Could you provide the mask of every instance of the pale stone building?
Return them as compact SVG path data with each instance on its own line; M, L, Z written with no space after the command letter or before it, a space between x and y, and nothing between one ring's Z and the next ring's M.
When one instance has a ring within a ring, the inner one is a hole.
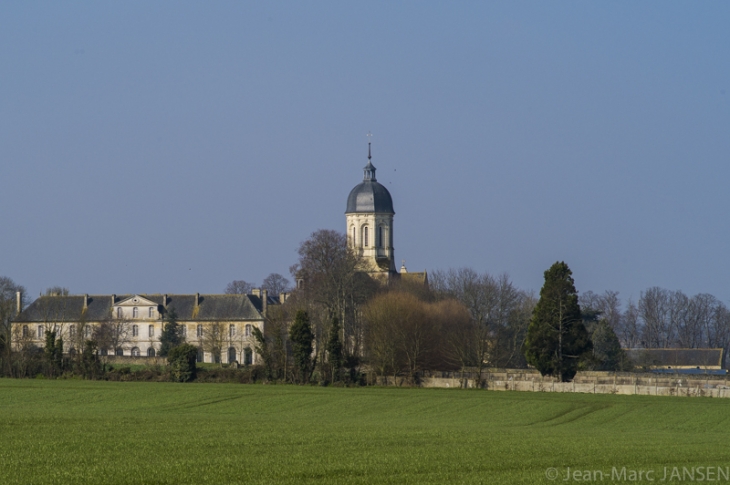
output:
M368 147L368 161L364 169L363 181L352 189L347 199L346 218L346 231L350 244L363 259L364 263L363 271L368 273L372 277L384 283L400 278L428 285L427 272L408 273L403 262L400 273L396 270L394 250L394 212L392 196L387 188L378 182L376 176L376 169L372 162L371 147L369 142Z
M23 310L18 299L18 315L14 323L14 344L31 343L40 347L44 346L46 330L55 330L58 338L63 338L65 352L80 351L83 340L91 338L100 326L107 325L114 337L108 347L99 349L101 354L136 357L155 357L159 351L160 339L166 313L174 309L187 341L199 348L198 361L250 364L258 363L253 334L254 327L265 332L265 318L270 305L280 304L279 300L269 297L266 290L254 290L253 294L245 295L214 294L170 295L63 295L41 296Z

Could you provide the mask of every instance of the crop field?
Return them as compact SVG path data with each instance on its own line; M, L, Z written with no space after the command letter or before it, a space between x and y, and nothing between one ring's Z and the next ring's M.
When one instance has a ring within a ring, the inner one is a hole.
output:
M676 467L727 481L716 473L730 466L730 399L565 394L434 389L344 388L216 384L128 383L0 379L0 484L64 483L127 483L184 484L273 483L377 484L478 483L493 484L573 482L591 476L591 481L649 483L638 478L639 470L657 482ZM601 481L597 471L609 473ZM568 466L573 477L565 481ZM558 474L552 482L545 475ZM620 475L611 477L612 467Z

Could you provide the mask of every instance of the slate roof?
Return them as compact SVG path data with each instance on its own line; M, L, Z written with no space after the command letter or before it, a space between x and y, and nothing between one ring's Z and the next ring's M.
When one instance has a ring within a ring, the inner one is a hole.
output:
M679 348L651 349L637 348L639 349L624 349L631 360L638 365L648 365L658 367L696 367L705 368L710 367L723 368L723 349L683 349Z
M392 198L388 190L382 184L378 183L375 177L375 168L370 161L365 168L365 175L362 183L353 188L348 196L346 213L382 213L395 214L393 207L393 203Z
M236 295L220 294L200 295L199 304L196 312L195 299L196 295L183 295L169 294L167 298L167 308L175 308L180 321L249 320L260 320L262 316L262 299L253 295ZM106 319L111 315L112 295L88 295L88 307L85 313L83 309L84 295L71 295L69 296L41 296L22 311L15 321L19 323L28 322L51 322L78 321L83 317L88 321L98 321ZM143 297L156 303L160 311L164 311L162 294L139 294ZM135 295L115 295L115 305ZM278 304L276 299L268 298L268 304Z

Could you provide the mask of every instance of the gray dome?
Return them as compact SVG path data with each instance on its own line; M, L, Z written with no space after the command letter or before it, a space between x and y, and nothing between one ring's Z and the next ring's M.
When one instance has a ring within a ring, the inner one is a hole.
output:
M346 213L385 213L394 214L392 198L388 190L376 180L375 175L376 169L369 160L367 167L364 168L365 174L363 182L353 188L348 197Z

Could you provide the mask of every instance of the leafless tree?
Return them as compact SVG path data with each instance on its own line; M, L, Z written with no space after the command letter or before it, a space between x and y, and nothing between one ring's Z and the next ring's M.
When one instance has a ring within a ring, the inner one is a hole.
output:
M290 282L288 279L277 273L270 273L264 280L262 284L262 289L266 289L269 295L275 297L282 293L285 293L291 290Z
M17 292L21 292L21 304L24 304L26 297L26 292L23 286L17 284L11 279L7 277L0 277L0 374L5 373L12 376L12 362L13 322L17 314Z
M201 342L204 351L210 353L213 358L213 362L222 364L222 360L221 358L223 349L228 340L228 335L222 323L216 321L211 323L204 324Z
M644 342L644 346L651 348L663 348L670 347L675 338L672 325L671 296L670 291L657 287L652 287L641 293L640 299L638 305L639 315L643 323L642 341Z
M68 288L60 286L54 286L46 289L45 296L69 296L69 292Z
M639 310L636 304L630 299L627 304L625 311L622 314L620 327L616 332L623 347L626 348L637 348L642 346L642 330L639 317Z
M315 348L318 355L317 361L321 364L325 363L323 352L333 318L338 318L342 325L344 351L349 355L357 354L361 348L363 328L359 309L376 290L377 284L360 270L363 266L361 258L350 247L344 234L330 230L317 230L299 246L299 262L289 269L296 280L303 282L301 288L297 288L295 302L309 313L315 337Z
M110 314L108 317L95 326L92 335L92 339L102 351L110 352L113 356L121 349L123 350L131 340L132 334L132 326L130 320L126 318L118 318Z
M225 291L226 294L249 294L253 288L254 285L243 280L234 280L227 285Z

